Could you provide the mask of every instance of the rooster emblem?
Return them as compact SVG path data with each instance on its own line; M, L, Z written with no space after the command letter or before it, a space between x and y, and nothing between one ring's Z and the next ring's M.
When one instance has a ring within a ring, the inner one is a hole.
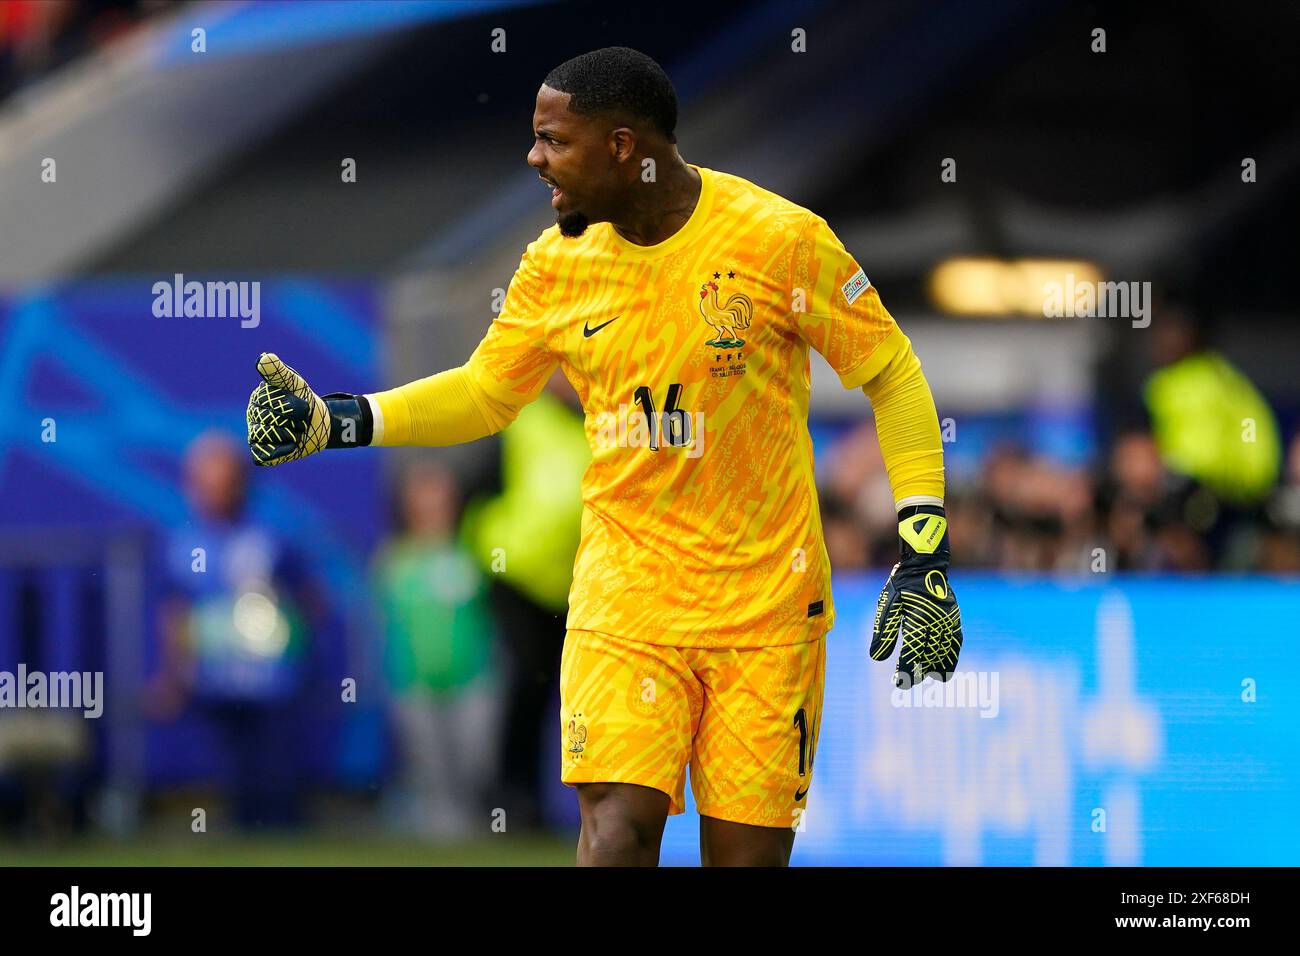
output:
M750 327L753 311L752 299L741 293L730 293L723 304L719 299L719 288L716 282L708 281L702 284L699 293L699 310L704 319L715 331L715 337L706 344L712 347L729 349L744 346L744 341L737 336L737 332L746 330Z
M576 720L571 719L568 723L568 750L572 753L580 753L584 750L583 745L587 738L587 729L585 725L577 724Z

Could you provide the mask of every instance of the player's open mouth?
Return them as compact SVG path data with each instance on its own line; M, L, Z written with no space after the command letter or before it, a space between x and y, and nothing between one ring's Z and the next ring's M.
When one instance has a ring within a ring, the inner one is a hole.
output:
M558 208L559 202L563 192L556 184L544 177L539 177L539 179L552 188L552 204L553 208Z

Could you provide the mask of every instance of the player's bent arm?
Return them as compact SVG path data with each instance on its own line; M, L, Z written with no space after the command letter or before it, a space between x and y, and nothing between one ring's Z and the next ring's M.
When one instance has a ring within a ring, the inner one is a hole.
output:
M522 406L503 401L485 388L469 363L387 391L366 395L373 415L372 446L442 446L469 442L497 433L514 420Z
M935 403L918 358L906 337L902 335L902 342L884 366L863 387L875 413L877 434L897 509L918 505L942 505L944 493L943 449Z
M846 388L862 388L873 406L879 442L895 501L899 535L899 562L894 566L878 600L869 653L873 660L888 661L897 651L895 687L914 686L929 675L946 682L954 673L963 640L958 605L947 579L950 550L944 495L943 448L935 404L910 342L890 316L865 273L822 219L811 217L794 245L790 274L792 302L797 290L807 290L813 307L792 313L799 334L825 357Z

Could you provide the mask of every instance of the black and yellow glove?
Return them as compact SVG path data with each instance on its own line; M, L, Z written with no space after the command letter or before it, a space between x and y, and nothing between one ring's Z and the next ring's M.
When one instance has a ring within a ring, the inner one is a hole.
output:
M896 644L901 646L894 679L895 686L903 688L914 686L928 676L947 682L955 669L963 642L959 608L947 578L950 556L946 514L942 505L908 506L899 512L900 562L894 566L878 600L869 653L872 660L883 661L892 657Z
M345 393L333 393L319 397L301 376L272 353L262 353L256 369L263 380L251 394L246 414L249 445L255 465L270 466L302 458L322 450L366 446L372 440L373 420L369 401L362 396Z

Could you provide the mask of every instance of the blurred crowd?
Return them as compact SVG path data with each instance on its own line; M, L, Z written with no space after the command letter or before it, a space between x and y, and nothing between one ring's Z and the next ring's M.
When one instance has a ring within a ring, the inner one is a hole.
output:
M1273 408L1247 377L1205 340L1204 325L1171 305L1153 326L1149 337L1150 371L1128 416L1099 441L1100 453L1082 466L1071 465L1012 440L985 448L973 473L964 476L949 469L946 501L955 563L962 568L1054 573L1157 572L1300 572L1300 430L1285 445ZM888 481L872 424L864 423L838 438L818 465L827 546L838 570L892 566L897 546Z
M1300 572L1300 435L1291 439L1280 484L1260 501L1244 505L1224 498L1202 483L1169 467L1150 431L1134 430L1121 434L1104 459L1089 467L1071 467L1013 444L997 445L984 459L975 480L949 484L946 501L955 563L965 569L1087 574L1120 571L1189 573L1219 571ZM892 517L892 498L871 425L852 430L832 448L821 498L826 538L833 566L838 570L888 567L897 560L897 534Z

